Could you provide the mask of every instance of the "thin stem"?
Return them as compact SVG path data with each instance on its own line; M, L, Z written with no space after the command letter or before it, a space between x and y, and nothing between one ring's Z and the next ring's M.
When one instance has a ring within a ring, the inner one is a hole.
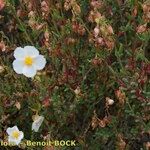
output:
M26 27L22 24L22 22L18 16L15 10L14 6L10 5L14 14L14 16L18 22L22 29L23 29L26 36L31 44L34 45L34 44L29 35L27 32L27 31Z

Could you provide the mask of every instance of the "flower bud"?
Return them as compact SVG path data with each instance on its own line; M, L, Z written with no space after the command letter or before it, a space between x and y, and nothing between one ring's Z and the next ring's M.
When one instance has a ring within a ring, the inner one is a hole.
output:
M95 27L94 30L94 36L97 37L100 31L98 27Z
M147 24L143 24L145 25L141 25L137 27L137 33L141 33L145 32L147 28Z
M114 100L113 100L108 97L106 97L106 104L110 106L114 104Z
M0 10L2 10L4 8L5 4L4 0L0 0Z
M4 68L3 66L0 66L0 73L3 73L5 69Z
M80 87L77 87L74 91L76 95L79 95L81 92Z
M107 30L109 34L113 34L114 33L113 30L112 26L109 25L107 28Z

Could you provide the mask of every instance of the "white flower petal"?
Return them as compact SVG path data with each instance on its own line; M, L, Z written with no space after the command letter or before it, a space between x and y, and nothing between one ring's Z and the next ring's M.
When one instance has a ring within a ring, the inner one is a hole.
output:
M22 140L16 140L16 145L18 145L21 141Z
M20 136L19 134L19 139L17 140L22 140L24 137L24 133L21 131L19 132Z
M24 59L25 55L26 55L26 53L24 49L25 48L17 47L14 52L14 57L17 59L22 59L20 60Z
M34 65L37 70L41 70L45 67L46 63L46 60L43 55L39 55L39 56L35 58L34 63Z
M21 74L22 74L24 66L24 64L23 60L17 60L17 59L13 61L13 68L16 73Z
M6 131L8 135L12 135L11 134L15 129L15 131L19 131L17 126L12 127L7 128L7 130Z
M22 141L19 139L14 139L13 137L9 136L8 138L8 142L11 144L17 145Z
M36 70L34 66L24 66L23 70L23 74L27 77L31 77L31 78L35 76L36 74Z
M38 132L39 129L44 119L44 117L42 116L38 116L36 120L32 123L32 130L35 130L33 131Z
M26 53L26 56L35 57L37 57L39 55L39 51L33 46L25 46L24 49Z
M32 130L35 130L33 131L38 132L39 129L39 125L38 127L37 124L33 122L32 126Z
M16 141L13 137L9 136L8 138L8 142L11 144L17 145L16 142Z

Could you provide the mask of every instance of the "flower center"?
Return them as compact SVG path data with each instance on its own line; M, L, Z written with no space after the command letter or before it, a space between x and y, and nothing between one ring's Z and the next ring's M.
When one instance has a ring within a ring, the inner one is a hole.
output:
M13 138L18 139L20 134L18 131L13 131L12 136Z
M25 61L24 61L26 65L31 66L33 63L33 59L29 56L28 55L25 59Z

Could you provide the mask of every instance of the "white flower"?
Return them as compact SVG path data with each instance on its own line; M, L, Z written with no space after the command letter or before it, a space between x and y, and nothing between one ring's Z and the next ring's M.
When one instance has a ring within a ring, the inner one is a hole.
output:
M8 137L8 142L12 144L18 145L20 143L24 136L24 134L21 130L20 132L17 126L15 126L13 127L9 128L11 127L7 128L7 130L6 131L9 136Z
M38 132L39 129L44 119L44 117L42 116L38 116L38 115L34 118L34 122L32 124L32 130L35 130L33 131Z
M39 55L39 51L33 46L25 46L24 48L18 47L15 49L14 54L15 59L13 63L13 67L16 73L20 74L24 74L27 77L31 77L31 78L35 76L37 71L37 70L41 70L45 67L46 61L46 60L43 55Z

